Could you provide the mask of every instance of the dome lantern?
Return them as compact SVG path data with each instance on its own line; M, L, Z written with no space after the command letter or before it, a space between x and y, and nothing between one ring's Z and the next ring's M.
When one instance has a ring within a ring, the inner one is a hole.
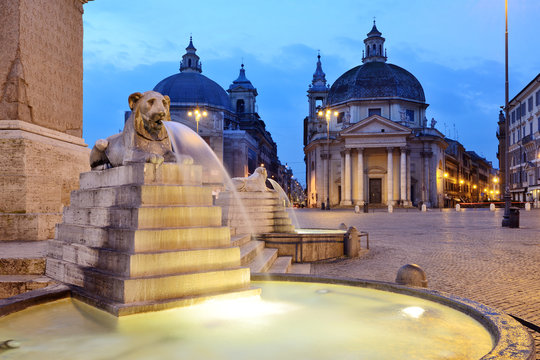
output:
M372 30L367 34L367 38L364 40L365 45L365 49L363 54L362 61L363 63L372 62L386 62L387 58L386 53L384 46L385 38L381 37L382 33L377 29L374 19Z
M202 73L202 65L200 61L200 57L196 53L196 49L193 44L192 40L192 36L190 36L190 41L188 47L186 47L186 53L182 56L182 60L180 64L180 72L195 72Z

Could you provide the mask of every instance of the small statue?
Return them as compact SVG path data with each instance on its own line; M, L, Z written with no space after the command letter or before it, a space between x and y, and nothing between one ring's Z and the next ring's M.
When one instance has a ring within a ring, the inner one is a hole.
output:
M232 178L232 183L236 190L240 192L266 192L271 190L266 187L267 171L265 167L259 167L255 169L253 174L246 178L244 177L240 177Z
M431 128L435 128L435 126L437 122L434 118L432 118L430 124Z
M90 165L93 170L105 169L109 167L116 167L132 163L148 162L158 165L164 162L176 162L176 157L172 150L172 146L163 122L170 121L170 114L169 110L170 98L154 91L148 91L142 94L138 92L131 94L128 99L129 106L132 111L130 116L125 123L123 131L104 139L97 140L90 154ZM185 159L183 163L192 163L193 159Z
M427 126L427 121L428 121L426 117L424 115L423 122L423 127L426 128Z

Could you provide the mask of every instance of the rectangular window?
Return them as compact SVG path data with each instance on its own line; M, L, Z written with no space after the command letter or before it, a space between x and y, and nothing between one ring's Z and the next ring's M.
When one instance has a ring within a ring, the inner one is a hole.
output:
M534 131L533 130L533 122L532 121L528 124L530 124L530 134L532 135Z
M515 142L515 132L516 131L512 132L512 144L515 144L516 140ZM540 125L540 121L539 119L539 123Z
M514 111L516 110L512 111L511 116L511 123L515 123L516 117L516 111Z
M538 123L538 130L540 133L540 117L537 119Z
M372 108L368 110L368 116L377 115L381 116L381 108Z
M516 109L516 120L519 121L520 121L521 117L521 107L518 105Z
M344 112L340 112L337 117L337 123L342 123L344 118L345 113Z
M539 89L536 93L536 106L540 106L540 91Z
M528 101L528 112L532 112L533 106L533 97L531 97L533 96L529 97L527 103Z
M414 110L411 110L407 109L406 112L406 118L408 122L414 122Z
M521 140L521 128L519 128L518 131L518 141Z
M527 104L523 103L521 105L521 116L524 117L526 116L526 105Z

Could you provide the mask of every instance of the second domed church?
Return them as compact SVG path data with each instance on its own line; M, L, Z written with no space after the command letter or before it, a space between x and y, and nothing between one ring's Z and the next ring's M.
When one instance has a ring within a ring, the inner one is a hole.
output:
M218 84L202 74L202 65L191 38L180 64L180 72L163 79L153 89L171 98L170 106L171 120L182 123L198 131L199 135L206 141L221 161L232 177L244 177L253 173L256 168L262 165L266 167L269 177L273 177L284 186L284 178L290 178L291 174L284 176L287 169L281 165L277 156L277 147L256 109L257 90L247 78L242 63L238 78L232 82L227 91Z
M374 23L364 42L362 64L346 71L330 87L327 83L319 55L314 75L308 90L309 113L304 122L304 144L308 207L343 206L370 204L411 206L421 202L434 207L441 205L443 200L444 152L447 146L443 134L434 128L434 119L429 125L426 116L427 104L422 86L415 76L399 66L388 63L383 36Z

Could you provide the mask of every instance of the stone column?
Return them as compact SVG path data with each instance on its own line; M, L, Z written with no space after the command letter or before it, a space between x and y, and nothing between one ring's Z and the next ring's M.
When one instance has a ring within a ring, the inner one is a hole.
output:
M358 153L357 168L358 168L357 173L357 183L356 181L358 195L357 204L358 205L364 205L364 175L363 154L363 148L359 148L357 149Z
M82 14L84 1L65 0L45 1L11 0L2 2L0 8L0 87L0 197L0 241L23 241L46 240L54 237L55 224L61 221L63 206L69 204L70 192L78 187L79 173L89 170L89 151L82 138L82 118L83 64L82 60L83 30Z
M392 205L394 204L393 199L394 201L393 188L393 148L388 146L387 151L387 205Z
M400 200L403 205L407 205L406 202L406 171L407 173L406 164L406 148L402 147L400 150Z
M322 191L320 193L322 196L320 200L322 205L323 201L327 207L328 189L328 155L327 153L323 153L321 159L322 157L323 165L323 172L321 175L322 180L321 183L323 187Z
M350 149L346 149L345 152L345 165L344 178L345 176L344 183L345 189L344 193L344 197L342 203L344 205L350 205L352 204L351 199L351 189L352 191L351 182L351 158L350 153L351 153Z
M410 173L411 162L410 155L411 151L407 149L406 154L406 163L407 161L406 170L406 193L407 205L412 205L411 202L411 171Z
M341 197L341 202L343 202L343 200L345 197L345 165L345 158L343 153L341 153L341 162L340 177L341 193L340 191Z

